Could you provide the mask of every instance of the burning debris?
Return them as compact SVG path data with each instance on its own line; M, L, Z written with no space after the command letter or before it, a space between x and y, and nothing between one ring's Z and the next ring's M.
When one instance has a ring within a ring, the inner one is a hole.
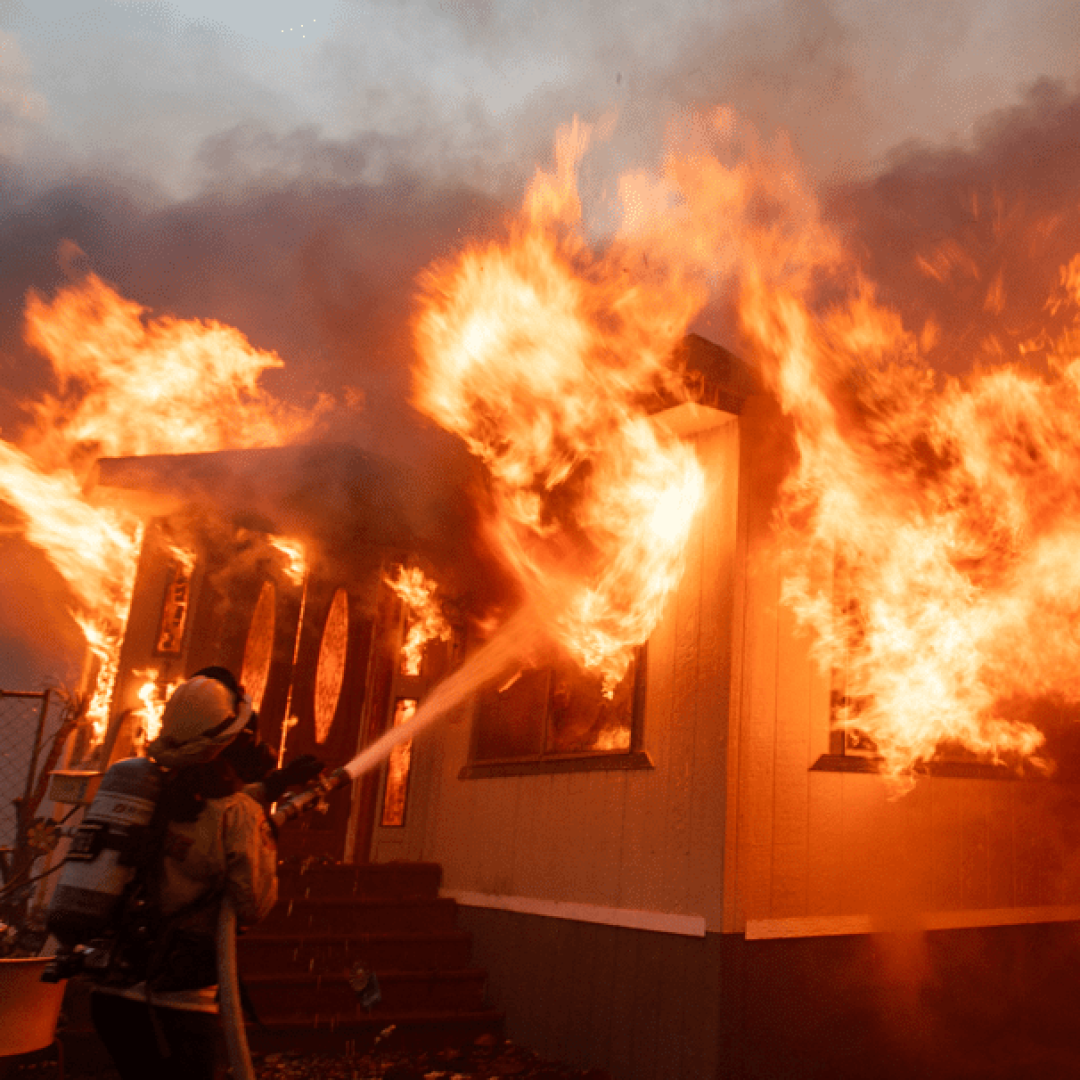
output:
M384 578L385 582L402 601L406 609L406 633L402 648L402 673L408 675L419 675L425 647L431 641L449 641L452 635L452 630L435 595L438 585L427 577L419 567L398 566L395 574Z
M252 348L238 331L211 322L185 321L167 317L148 320L144 308L123 298L92 273L47 301L32 292L27 300L26 340L51 363L58 391L27 407L32 419L16 443L0 441L0 498L17 511L26 540L42 550L70 587L74 603L72 612L98 665L88 715L94 744L104 738L143 534L143 524L134 509L124 505L98 505L83 490L96 460L105 455L154 454L176 449L203 450L281 444L309 431L329 405L321 398L309 412L278 401L259 385L263 373L282 364L278 356ZM144 688L144 700L160 698L160 691ZM147 704L149 723L158 706ZM192 553L184 551L181 560L189 563Z

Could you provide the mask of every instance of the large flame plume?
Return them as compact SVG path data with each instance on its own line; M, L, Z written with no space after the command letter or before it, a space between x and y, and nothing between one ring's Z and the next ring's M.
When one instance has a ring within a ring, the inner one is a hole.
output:
M1009 709L1019 700L1043 696L1080 703L1080 573L1075 555L1080 526L1080 318L1058 340L1021 343L1008 364L995 355L971 357L973 374L941 382L924 358L937 336L932 321L912 333L877 297L836 233L823 222L818 203L785 141L764 147L724 109L675 133L662 177L648 185L652 204L676 210L655 233L655 248L674 260L685 246L684 267L732 286L745 345L792 421L798 459L783 488L779 519L786 601L815 632L817 655L827 675L842 669L847 686L834 720L870 735L894 780L954 745L994 762L1033 759L1044 735ZM1061 271L1061 288L1048 307L1080 312L1080 259ZM983 313L1006 309L1000 287L992 284ZM1045 371L1021 362L1036 351L1046 358ZM701 250L716 252L711 268Z
M85 480L98 457L206 451L282 444L308 431L329 403L320 399L309 411L281 403L259 384L264 373L283 364L277 355L253 348L238 331L213 322L148 317L145 308L124 298L91 273L47 300L31 292L26 307L25 340L48 360L55 375L56 391L27 406L31 421L15 442L0 440L0 499L15 510L25 539L43 551L71 589L73 613L99 666L88 714L96 741L104 734L142 538L140 518L123 507L95 505L84 493Z
M994 356L972 357L973 373L942 382L923 358L936 337L932 323L913 334L882 304L820 217L806 187L789 171L789 184L810 211L761 223L745 212L740 221L739 312L744 332L794 426L799 462L784 486L781 515L786 564L784 598L816 633L818 654L827 672L842 671L846 686L835 720L870 736L895 780L944 749L959 748L993 762L1034 760L1045 736L1013 711L1016 701L1046 697L1079 702L1080 582L1074 551L1080 530L1079 323L1055 343L1040 342L1049 362L1042 373L1020 361L1035 346L1021 345L1007 363ZM1075 262L1062 270L1060 294L1051 301L1080 308ZM761 200L768 156L748 170L751 201Z
M1076 705L1080 696L1080 256L1065 267L1047 314L1073 313L1067 331L971 358L972 374L943 381L926 362L939 336L932 319L913 330L880 302L839 235L829 225L787 141L765 145L726 108L674 124L661 170L627 175L619 183L622 224L599 256L585 242L575 177L589 131L577 124L560 134L555 173L538 173L506 243L471 246L457 261L433 268L423 282L416 401L423 410L463 438L491 470L495 510L489 530L544 623L585 664L617 678L629 643L644 640L654 623L656 606L678 575L686 527L702 484L687 449L657 436L638 409L648 391L673 384L663 359L704 303L734 298L743 345L791 421L798 459L781 492L778 525L786 601L815 633L817 655L826 677L842 669L846 689L833 718L870 736L895 779L952 745L992 761L1036 760L1045 737L1015 707L1041 696ZM994 277L978 316L1007 318L1007 297ZM940 252L928 251L920 265L933 270Z
M576 122L559 133L554 173L538 171L505 241L468 247L456 260L430 268L422 280L421 310L416 327L415 398L419 408L462 438L490 471L494 508L488 527L494 546L514 572L539 623L585 667L600 674L608 691L624 676L635 646L646 640L682 570L685 539L703 495L703 476L692 449L651 424L646 403L661 389L678 391L678 376L668 358L705 293L683 274L649 270L643 247L618 240L599 256L586 243L577 188L577 166L588 144L591 129Z

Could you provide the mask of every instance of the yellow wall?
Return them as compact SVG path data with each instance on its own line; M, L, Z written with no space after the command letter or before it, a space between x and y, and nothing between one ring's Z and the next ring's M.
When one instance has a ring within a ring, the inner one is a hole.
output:
M809 641L779 602L780 574L769 528L775 488L786 458L780 418L771 404L757 398L740 417L743 442L739 539L747 554L737 574L734 626L736 664L732 684L732 717L724 929L762 936L818 934L873 929L910 929L1080 918L1080 850L1080 802L1071 785L1029 780L922 778L910 793L898 798L878 776L811 771L810 766L828 750L828 681L810 660Z
M427 858L443 864L445 889L680 915L704 916L709 929L720 929L726 798L726 744L734 573L739 427L734 418L715 413L721 424L696 436L699 456L709 476L709 496L692 535L686 574L649 643L643 747L656 767L642 770L598 771L462 780L457 777L469 754L469 716L441 723L417 740L405 828L376 830L373 859Z

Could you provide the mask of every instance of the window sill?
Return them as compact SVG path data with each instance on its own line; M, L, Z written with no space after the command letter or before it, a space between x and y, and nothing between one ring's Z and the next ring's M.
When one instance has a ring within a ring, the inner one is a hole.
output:
M572 772L647 769L655 767L646 751L599 753L557 756L541 758L477 762L463 766L458 775L458 779L477 779Z
M1010 766L976 762L946 761L933 761L916 767L914 771L916 776L968 779L1018 780L1030 778L1025 774ZM823 754L810 766L810 771L874 774L881 772L882 758L866 755L845 755Z

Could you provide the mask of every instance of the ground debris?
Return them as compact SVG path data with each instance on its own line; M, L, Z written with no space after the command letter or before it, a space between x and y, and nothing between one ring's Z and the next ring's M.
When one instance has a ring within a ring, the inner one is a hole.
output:
M419 1050L376 1048L368 1052L337 1055L288 1051L252 1055L256 1080L504 1080L613 1080L603 1069L584 1070L542 1059L533 1052L508 1041L481 1039L467 1047L439 1050ZM69 1080L119 1080L118 1074L109 1067L82 1069L75 1063L65 1072Z
M603 1070L583 1070L543 1060L531 1051L509 1042L483 1040L461 1049L417 1052L377 1050L364 1054L333 1055L284 1053L254 1056L253 1063L257 1080L497 1080L510 1076L517 1080L612 1080Z

